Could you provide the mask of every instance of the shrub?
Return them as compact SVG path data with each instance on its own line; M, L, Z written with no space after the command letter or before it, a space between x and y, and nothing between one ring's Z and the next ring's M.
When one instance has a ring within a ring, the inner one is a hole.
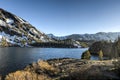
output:
M85 59L90 60L91 56L90 52L88 50L84 52L83 51L83 55L82 53L81 59Z
M45 73L49 74L50 75L54 75L58 73L60 71L51 65L46 61L40 60L41 61L37 61L39 62L37 63L42 71Z
M41 75L43 74L38 75L38 74L27 71L16 71L16 72L8 74L5 79L6 80L51 80L51 78L50 78L46 75Z

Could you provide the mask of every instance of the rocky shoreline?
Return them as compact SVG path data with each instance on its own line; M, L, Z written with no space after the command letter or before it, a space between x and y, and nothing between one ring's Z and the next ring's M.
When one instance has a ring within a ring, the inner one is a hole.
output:
M38 62L30 64L24 68L24 70L17 71L12 73L10 73L3 79L0 80L103 80L103 79L107 80L116 79L120 79L120 78L117 72L115 72L116 70L114 62L118 62L117 58L116 60L105 60L101 61L97 60L87 60L75 59L67 58L63 58L61 59L51 59L46 61L42 60L39 60Z

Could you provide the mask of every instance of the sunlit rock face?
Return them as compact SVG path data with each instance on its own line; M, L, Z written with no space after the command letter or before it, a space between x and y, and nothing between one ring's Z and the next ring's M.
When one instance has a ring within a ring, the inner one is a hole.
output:
M51 40L43 33L39 31L33 26L28 22L21 18L13 14L2 9L0 9L0 39L1 41L2 37L5 37L7 41L8 42L12 44L16 44L20 46L22 46L22 43L21 42L23 41L27 44L25 44L27 47L28 43L36 42L41 42L39 41L43 42L47 42Z

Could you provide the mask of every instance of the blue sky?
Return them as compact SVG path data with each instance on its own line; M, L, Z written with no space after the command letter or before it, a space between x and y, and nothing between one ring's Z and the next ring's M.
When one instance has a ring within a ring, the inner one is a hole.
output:
M0 0L0 7L16 15L21 17L29 22L39 30L46 33L52 33L58 36L68 35L71 34L81 34L88 33L105 32L120 32L120 0Z

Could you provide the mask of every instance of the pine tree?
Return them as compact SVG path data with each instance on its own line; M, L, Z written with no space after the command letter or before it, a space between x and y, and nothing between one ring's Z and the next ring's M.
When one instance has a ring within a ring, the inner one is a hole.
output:
M99 60L103 60L103 53L101 49L98 53L99 57Z
M23 39L21 41L22 46L24 47L26 43L26 41L27 40Z
M4 47L8 46L8 44L5 37L2 37L1 42L1 46Z

